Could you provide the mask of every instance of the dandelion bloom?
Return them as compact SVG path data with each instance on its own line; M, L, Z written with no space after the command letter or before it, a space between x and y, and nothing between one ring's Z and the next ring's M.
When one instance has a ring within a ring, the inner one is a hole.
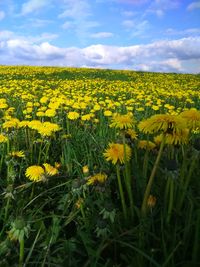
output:
M168 132L165 136L165 144L176 145L187 144L189 140L189 130L187 129L182 129L181 131L170 134ZM163 135L161 134L155 137L154 138L154 142L158 145L160 145L163 139Z
M58 169L55 167L54 167L47 163L44 163L43 165L45 169L46 174L50 176L54 176L54 175L58 174Z
M145 133L152 133L162 131L165 133L173 133L178 132L186 128L186 120L179 116L168 114L156 114L158 115L154 115L147 119L140 122L138 126L139 130Z
M187 126L192 130L195 130L199 128L200 126L200 111L199 111L195 109L189 109L191 110L182 111L184 112L180 113L180 116L184 118L185 119L186 119Z
M3 129L9 130L11 128L17 128L19 123L19 120L16 118L11 118L11 119L3 123L2 128L3 126Z
M115 115L114 115L111 122L110 127L115 128L124 129L133 128L133 127L135 123L134 118L133 120L133 115L131 114L119 115L121 114L117 114Z
M78 112L69 112L67 115L68 119L73 120L74 120L78 119L80 115L79 114Z
M89 173L89 169L87 165L86 165L82 167L82 172L85 174Z
M104 157L105 157L107 161L112 161L113 164L116 164L118 162L123 163L126 161L124 160L129 161L131 157L131 148L126 144L110 143L108 148L106 149L104 153Z
M107 117L112 116L112 111L108 110L105 110L104 112L104 116Z
M126 137L129 137L133 140L137 139L137 132L136 134L135 130L131 129L127 129L129 130L126 130L125 135L126 133Z
M13 151L9 153L10 156L18 158L24 158L25 156L24 151Z
M48 117L55 117L56 115L56 110L54 109L47 109L45 112L45 116Z
M91 120L91 119L94 115L90 113L91 114L88 114L82 115L81 120L83 121L87 121Z
M143 149L149 150L153 150L156 146L156 144L148 140L140 140L138 144L138 148Z
M0 143L6 143L8 141L8 137L7 137L2 134L0 134Z
M92 176L87 180L87 184L90 185L98 183L102 183L101 184L105 182L107 179L107 175L104 173L99 173L97 174L96 174Z
M30 179L31 181L38 182L43 180L45 175L45 171L42 167L37 165L32 165L34 166L31 166L27 168L25 173L26 177Z

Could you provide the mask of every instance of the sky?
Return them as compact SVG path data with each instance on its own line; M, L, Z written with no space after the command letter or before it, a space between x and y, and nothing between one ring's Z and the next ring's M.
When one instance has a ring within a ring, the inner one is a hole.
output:
M0 0L0 65L26 65L49 66L84 67L137 70L142 71L190 73L200 73L200 1L174 0L54 0Z

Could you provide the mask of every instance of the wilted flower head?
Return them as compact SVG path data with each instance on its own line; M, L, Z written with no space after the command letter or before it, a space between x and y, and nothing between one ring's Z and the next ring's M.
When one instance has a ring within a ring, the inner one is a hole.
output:
M152 208L156 205L156 201L157 201L156 197L152 195L149 195L147 202L147 206L150 208Z

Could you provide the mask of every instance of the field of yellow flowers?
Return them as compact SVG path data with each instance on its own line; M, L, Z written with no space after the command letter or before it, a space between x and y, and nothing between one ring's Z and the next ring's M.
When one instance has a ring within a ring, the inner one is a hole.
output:
M200 109L200 75L184 74L174 74L70 68L14 66L0 66L0 256L0 266L19 267L157 267L200 267Z

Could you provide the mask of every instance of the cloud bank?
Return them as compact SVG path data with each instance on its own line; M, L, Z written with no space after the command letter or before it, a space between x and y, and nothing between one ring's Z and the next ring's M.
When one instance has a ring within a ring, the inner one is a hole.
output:
M112 46L99 44L88 46L84 48L73 47L67 48L62 48L51 45L48 41L41 42L28 41L24 38L13 38L14 33L6 32L2 35L0 31L0 50L1 64L15 64L36 65L59 66L70 66L81 67L81 66L109 68L118 69L126 69L150 71L179 72L189 72L196 73L200 72L200 49L200 37L190 37L173 40L163 40L141 45L125 46Z

